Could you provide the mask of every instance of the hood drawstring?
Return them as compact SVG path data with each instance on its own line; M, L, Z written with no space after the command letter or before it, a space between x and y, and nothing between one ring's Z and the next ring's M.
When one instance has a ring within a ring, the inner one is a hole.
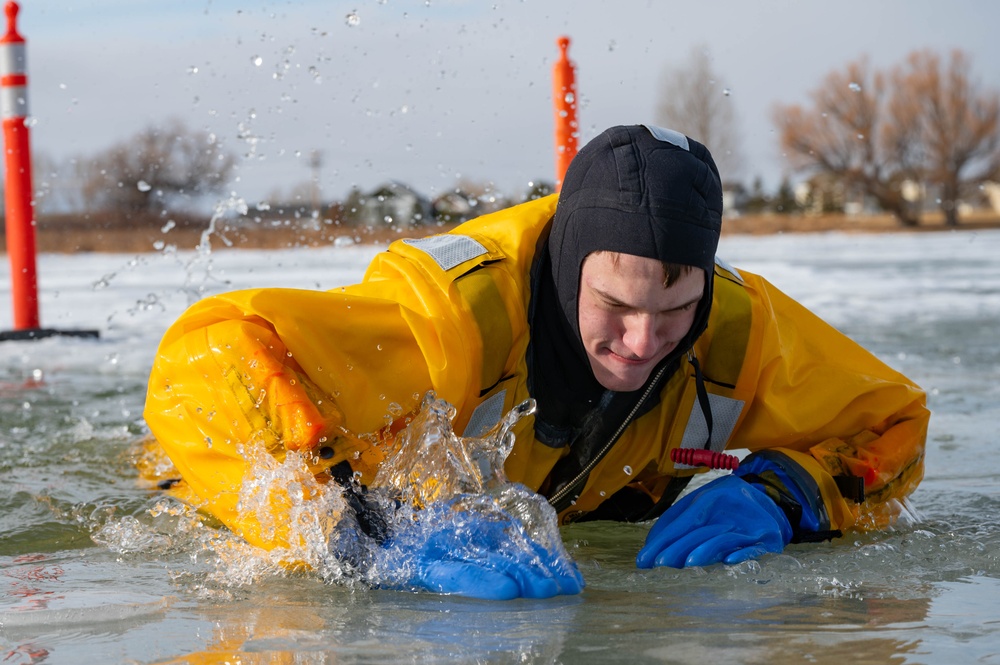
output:
M707 450L711 449L713 426L713 421L710 402L699 362L692 351L688 351L687 358L694 371L697 397L706 423L707 435L703 448ZM643 515L637 521L646 521L658 518L673 504L691 480L692 476L673 476L667 484L659 500Z
M710 402L699 362L693 352L689 351L687 355L687 359L694 369L695 375L697 397L705 420L707 432L707 438L703 447L707 450L711 448L712 443L713 421Z

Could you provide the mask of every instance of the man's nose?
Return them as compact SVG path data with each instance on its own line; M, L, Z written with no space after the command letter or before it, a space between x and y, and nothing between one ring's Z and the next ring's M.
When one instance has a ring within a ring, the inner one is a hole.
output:
M648 314L634 314L626 320L625 332L623 336L623 342L625 346L633 355L634 359L644 359L652 357L660 347L660 335L658 334L655 317Z

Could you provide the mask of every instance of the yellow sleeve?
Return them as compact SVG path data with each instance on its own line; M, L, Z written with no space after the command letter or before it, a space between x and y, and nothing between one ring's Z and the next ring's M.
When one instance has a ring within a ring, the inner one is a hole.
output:
M468 380L456 318L441 322L429 310L440 297L430 286L409 301L426 306L408 308L387 299L363 295L363 284L352 291L319 292L288 289L247 290L208 298L192 306L168 330L160 344L150 378L144 415L152 432L204 509L253 543L268 548L285 544L288 533L280 516L287 506L274 505L276 529L265 529L239 510L240 492L249 471L252 446L262 447L280 462L288 451L298 451L314 475L346 458L368 483L382 458L377 435L402 414L415 412L424 393L433 387L460 408ZM454 362L448 362L443 349L454 349ZM350 433L376 434L360 439Z
M280 462L291 452L302 456L308 471L322 481L322 471L346 459L365 484L371 481L384 453L379 444L405 423L429 389L456 408L455 430L463 431L480 400L481 391L509 372L511 363L523 354L525 285L521 281L539 233L555 208L555 196L468 222L459 233L418 240L398 240L374 258L361 283L325 292L290 289L254 289L210 297L193 305L164 334L152 369L144 414L151 431L184 479L186 495L195 495L203 508L251 542L268 549L288 543L288 505L294 497L275 498L267 527L240 510L240 492L251 483L251 443ZM491 353L484 353L484 339L501 341L490 345Z
M925 404L925 393L914 383L761 278L750 274L747 279L754 303L751 342L739 383L750 386L753 397L730 447L784 452L812 476L829 514L831 529L874 528L888 524L902 508L900 502L912 493L923 477L924 448L930 414ZM859 504L845 500L833 479L838 476L864 478L866 500Z

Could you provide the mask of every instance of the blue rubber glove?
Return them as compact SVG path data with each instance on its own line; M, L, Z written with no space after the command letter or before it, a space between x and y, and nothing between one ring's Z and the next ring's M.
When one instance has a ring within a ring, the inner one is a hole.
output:
M519 519L501 510L480 511L466 510L459 506L461 499L430 505L417 513L417 519L393 535L386 545L386 565L392 567L386 586L394 588L418 588L434 592L497 600L519 598L546 598L562 594L580 594L584 585L582 577L555 533L555 539L547 546L537 541Z
M780 553L792 538L792 528L784 512L760 489L736 476L728 475L709 482L678 501L660 517L648 533L644 547L638 553L636 562L639 568L703 566L719 562L734 564L757 557L767 552Z

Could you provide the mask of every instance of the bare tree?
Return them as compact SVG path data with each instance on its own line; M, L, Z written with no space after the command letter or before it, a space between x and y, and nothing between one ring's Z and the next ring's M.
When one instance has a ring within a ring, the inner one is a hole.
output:
M208 132L189 130L180 120L172 120L162 127L149 127L131 138L88 160L79 160L77 164L83 183L83 197L91 209L112 209L130 213L145 213L188 205L203 195L219 191L229 179L236 160Z
M987 91L973 81L968 57L958 49L952 52L947 62L934 52L924 50L911 53L904 66L896 70L894 77L899 98L898 107L908 107L896 121L910 122L921 134L926 184L938 188L941 209L948 225L958 224L958 204L963 195L997 174L1000 163L1000 98L995 91Z
M685 62L665 70L662 79L660 98L654 118L657 123L683 133L703 143L711 150L723 177L723 181L738 179L742 166L742 153L733 98L729 89L721 85L712 65L708 49L701 47L693 50Z
M958 201L964 192L997 174L1000 163L1000 102L995 92L985 91L971 80L968 59L960 52L954 52L947 67L930 50L911 53L905 65L894 69L889 75L871 69L866 58L850 63L843 72L831 72L811 95L811 108L794 105L775 107L774 119L781 131L781 145L792 166L802 171L825 175L869 195L903 224L910 226L918 224L920 201L904 195L907 183L939 189L942 209L949 224L958 223Z
M919 223L918 213L902 195L902 182L914 175L908 157L900 154L908 144L905 135L906 127L897 126L893 133L883 133L888 113L886 76L873 70L865 58L848 64L844 72L831 72L811 95L813 104L810 109L797 105L775 107L774 120L779 127L782 148L794 168L804 171L827 175L869 195L904 224L911 226Z

